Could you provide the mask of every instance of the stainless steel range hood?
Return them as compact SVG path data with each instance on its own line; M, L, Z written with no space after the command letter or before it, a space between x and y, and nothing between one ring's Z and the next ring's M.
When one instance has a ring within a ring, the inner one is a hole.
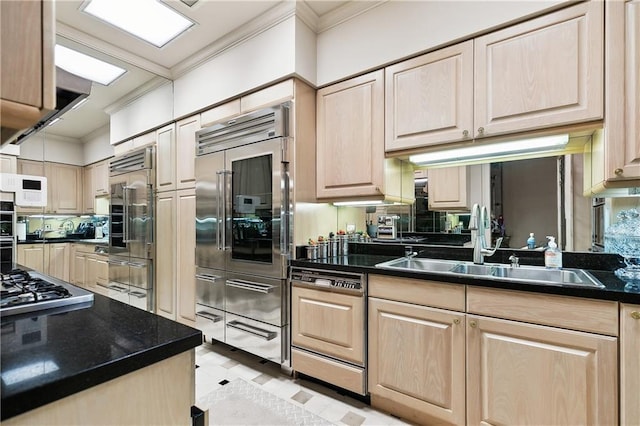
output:
M18 145L27 139L45 128L84 99L88 97L91 91L92 83L91 81L71 73L61 68L56 67L56 105L55 109L44 115L40 121L32 127L21 131L19 134L11 143Z

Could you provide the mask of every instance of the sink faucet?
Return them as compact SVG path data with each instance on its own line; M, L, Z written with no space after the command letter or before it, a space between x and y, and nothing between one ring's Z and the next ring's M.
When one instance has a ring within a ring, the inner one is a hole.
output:
M473 206L468 229L472 231L472 236L475 231L475 235L473 238L474 243L473 260L474 264L484 264L484 256L492 256L500 246L503 239L502 237L497 239L495 248L491 249L486 243L485 232L489 227L489 217L487 208L476 203Z
M409 260L414 258L414 257L418 255L418 252L414 252L412 246L405 246L405 258L406 256Z

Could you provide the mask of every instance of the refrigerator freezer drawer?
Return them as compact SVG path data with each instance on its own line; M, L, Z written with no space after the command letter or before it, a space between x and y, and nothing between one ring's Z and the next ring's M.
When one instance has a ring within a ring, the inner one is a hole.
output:
M282 280L253 276L229 274L225 282L225 311L242 316L247 317L279 327L284 326L287 322L285 319L286 310L283 308L286 282Z
M225 341L225 332L224 311L212 308L204 305L196 304L196 328L202 332L206 340L213 339L223 342Z
M225 286L225 275L223 271L221 271L205 268L196 268L196 303L216 309L223 310L224 308Z
M278 327L236 315L226 312L225 323L226 343L233 346L274 362L281 363L285 360L283 343L285 334L285 327Z

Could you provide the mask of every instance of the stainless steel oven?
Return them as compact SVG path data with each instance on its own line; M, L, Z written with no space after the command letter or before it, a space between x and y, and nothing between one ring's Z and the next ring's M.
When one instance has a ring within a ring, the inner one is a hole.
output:
M593 198L592 207L592 251L597 252L604 252L604 234L606 226L605 221L605 211L606 207L605 198L595 197L597 198Z
M13 201L0 201L0 272L6 272L10 270L14 267L16 244L16 221L14 205Z
M293 267L290 274L291 290L291 366L293 370L319 379L362 395L367 395L367 384L366 329L367 325L366 290L366 278L360 274Z
M197 132L197 154L195 162L196 188L196 239L197 325L206 337L221 341L276 362L288 365L288 293L285 286L291 239L289 162L288 147L290 143L288 123L289 104L285 103L216 124Z

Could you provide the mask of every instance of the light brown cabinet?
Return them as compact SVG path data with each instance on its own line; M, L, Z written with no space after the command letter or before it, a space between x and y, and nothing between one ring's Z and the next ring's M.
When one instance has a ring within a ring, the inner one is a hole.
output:
M83 167L83 180L84 194L83 199L84 205L83 209L85 213L96 213L95 198L109 195L109 160L104 160L87 166Z
M37 271L65 281L70 281L70 264L71 248L69 243L35 243L31 244L21 244L17 245L17 263Z
M470 181L470 174L467 170L467 166L457 166L444 168L430 169L427 171L428 177L427 185L429 210L435 211L442 210L470 210L470 195L469 191Z
M17 173L17 160L15 156L11 155L0 155L0 169L2 173Z
M200 128L200 115L196 115L191 117L181 120L176 123L176 140L177 150L175 159L176 163L176 189L186 189L195 187L195 168L196 144L196 133Z
M382 200L411 202L413 198L413 171L411 166L397 159L385 159L384 150L384 73L382 69L374 72L323 88L317 91L317 141L316 159L317 179L316 195L319 201L352 200Z
M473 135L473 41L471 40L417 57L385 68L385 148L387 152L471 139Z
M195 327L196 318L195 314L196 306L195 253L195 230L196 208L195 188L191 189L176 191L176 200L177 204L176 209L176 232L177 241L176 264L179 268L176 278L177 301L176 320L184 324Z
M56 94L54 54L55 34L55 18L54 3L50 1L2 1L0 5L0 19L2 30L0 42L2 78L0 88L0 115L2 119L1 142L3 143L16 134L18 130L27 128L37 123L45 113L55 108Z
M156 131L156 188L157 192L171 191L176 189L176 141L175 122Z
M88 244L73 244L71 250L70 282L75 285L100 294L107 295L107 287L109 282L108 271L108 258L106 255L96 254L94 245Z
M508 424L529 425L552 424L618 424L618 311L616 302L585 299L473 287L468 287L467 292L467 375L467 423L472 424Z
M18 173L28 175L43 176L47 178L47 205L45 208L23 207L18 207L16 211L27 213L46 213L69 214L83 213L84 206L83 177L83 171L82 167L66 164L18 159L17 163L18 169Z
M590 196L614 191L618 188L640 187L640 42L640 0L628 0L626 1L609 1L605 3L605 87L606 97L604 102L605 120L603 130L595 133L591 143L585 149L585 195ZM617 195L622 195L619 190Z
M386 133L385 144L387 152L420 149L453 142L462 142L474 139L603 120L603 2L592 1L582 3L449 47L414 58L386 68Z
M625 425L630 425L638 422L640 418L640 405L638 401L640 393L640 305L624 304L620 304L620 416L620 424Z
M176 320L176 273L177 269L176 260L176 244L178 236L176 230L177 225L176 218L176 191L157 193L155 214L156 238L156 253L155 272L156 300L155 313L170 319ZM193 232L195 233L195 222L191 222Z
M16 253L17 263L26 267L42 273L47 273L47 269L45 267L45 261L46 257L45 255L46 245L42 243L35 243L33 244L21 244L17 245Z
M369 365L368 380L372 406L421 424L465 424L465 325L464 304L465 290L463 285L449 284L384 276L369 275L368 350Z

